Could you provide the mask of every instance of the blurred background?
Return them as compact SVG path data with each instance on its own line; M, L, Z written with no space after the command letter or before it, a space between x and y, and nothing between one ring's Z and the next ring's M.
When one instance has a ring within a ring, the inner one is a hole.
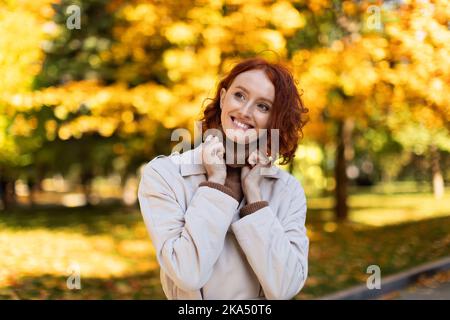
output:
M136 195L142 166L158 154L169 154L175 143L169 140L175 128L188 128L193 134L194 124L221 77L243 58L259 56L273 62L282 61L292 70L309 112L309 120L293 164L283 167L301 181L307 194L308 205L307 228L311 243L309 278L297 299L316 298L366 281L368 265L378 265L384 276L450 255L450 195L448 184L450 177L450 109L450 7L448 1L336 1L188 0L178 1L110 0L63 1L33 0L0 0L0 299L164 299L154 251L140 214Z

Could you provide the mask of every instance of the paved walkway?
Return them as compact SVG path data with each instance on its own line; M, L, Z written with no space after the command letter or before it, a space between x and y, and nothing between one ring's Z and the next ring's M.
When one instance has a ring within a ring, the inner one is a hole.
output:
M441 284L434 288L429 288L425 287L412 290L405 289L399 292L399 296L394 299L399 300L450 300L450 282Z
M425 277L420 278L416 283L405 288L397 291L393 292L381 297L381 299L402 300L450 300L450 270L440 272L430 277L425 278Z

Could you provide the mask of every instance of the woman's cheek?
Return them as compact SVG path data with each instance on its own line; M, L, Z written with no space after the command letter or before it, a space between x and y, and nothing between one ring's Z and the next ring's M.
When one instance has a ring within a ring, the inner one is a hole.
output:
M239 109L240 107L240 103L236 101L233 101L230 105L230 106L232 110Z

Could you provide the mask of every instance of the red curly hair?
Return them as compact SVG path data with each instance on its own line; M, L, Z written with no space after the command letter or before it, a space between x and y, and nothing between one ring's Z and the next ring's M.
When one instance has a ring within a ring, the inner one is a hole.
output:
M279 153L282 160L280 164L284 165L289 163L294 159L299 140L303 137L302 129L308 120L303 115L309 111L304 105L291 72L283 65L279 63L271 63L262 58L257 57L246 59L235 65L229 73L219 82L214 99L209 98L206 100L212 100L205 108L201 119L202 123L202 133L209 129L221 129L220 92L222 88L228 89L236 77L241 73L252 70L257 69L263 70L274 86L275 90L275 98L270 116L268 130L269 134L268 141L269 145L267 150L270 150L270 129L279 129Z

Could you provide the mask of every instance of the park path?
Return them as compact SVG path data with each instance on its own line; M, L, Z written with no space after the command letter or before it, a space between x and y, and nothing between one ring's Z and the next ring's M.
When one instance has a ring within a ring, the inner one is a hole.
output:
M415 283L405 288L388 294L381 297L381 299L398 300L450 300L450 269L445 271L439 272L430 277L422 277L418 279Z

